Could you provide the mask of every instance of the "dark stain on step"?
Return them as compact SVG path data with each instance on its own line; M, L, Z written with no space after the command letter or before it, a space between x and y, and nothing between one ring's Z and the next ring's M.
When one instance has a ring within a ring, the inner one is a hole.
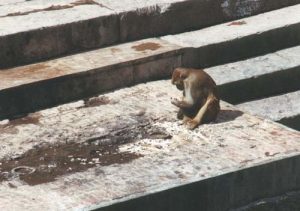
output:
M160 44L152 42L145 42L147 43L142 43L138 45L132 46L133 49L137 51L144 51L149 50L153 51L158 49L163 46L160 45Z
M1 160L2 165L0 167L0 181L8 181L16 177L30 185L35 185L55 181L56 177L66 174L84 171L98 165L105 166L118 163L126 163L141 156L137 154L128 152L118 152L118 145L114 144L97 145L96 143L90 143L86 142L84 143L74 143L50 145L44 145L38 146L13 159Z
M244 21L236 21L232 22L229 24L227 25L230 26L238 26L248 24Z
M133 143L138 140L150 138L153 139L168 139L172 137L160 128L153 127L153 122L143 116L137 116L132 123L121 119L116 120L116 124L109 127L110 129L107 133L86 139L82 142L66 142L62 141L56 144L42 143L23 153L18 155L9 155L0 161L0 182L7 181L13 184L16 178L32 186L55 181L57 177L73 173L86 171L91 168L101 169L101 166L106 166L114 164L121 164L130 162L144 155L137 152L123 151L118 150L120 146L127 143Z

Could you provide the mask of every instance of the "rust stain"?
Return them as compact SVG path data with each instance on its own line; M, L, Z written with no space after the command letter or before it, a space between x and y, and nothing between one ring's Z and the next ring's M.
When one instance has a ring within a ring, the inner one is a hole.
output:
M2 17L21 16L39 12L46 11L60 10L72 8L76 6L85 5L96 5L103 6L103 5L92 0L78 0L76 1L71 3L67 5L52 5L49 7L41 9L36 9L25 12L18 12L10 13L4 16L0 16L1 17Z
M0 71L0 77L6 80L7 82L9 79L13 80L20 79L24 79L22 78L27 77L30 75L36 74L41 72L43 70L49 68L49 66L43 63L39 63L39 64L28 65L23 67L18 67L11 69Z
M41 63L40 64L36 64L23 67L20 68L21 71L22 69L22 74L19 74L20 77L23 77L24 75L31 74L35 74L41 71L41 70L49 68L49 66L45 64Z
M160 45L160 44L152 42L145 42L147 43L143 43L138 45L132 46L133 49L137 51L144 51L149 50L153 51L158 49L163 46Z
M274 130L270 132L271 135L276 136L281 136L282 134L278 131Z
M0 78L4 81L1 81L0 88L1 89L9 88L9 87L21 85L25 83L29 83L34 81L38 81L53 78L58 77L67 73L70 72L70 67L67 67L63 65L59 65L59 67L53 67L48 65L44 63L38 63L40 64L26 65L28 66L18 67L11 69L0 71Z
M122 49L115 48L111 48L111 52L114 53L120 52L121 50Z
M38 113L32 113L34 114L30 114L27 116L22 118L11 120L9 123L9 125L14 126L26 124L32 124L39 125L40 123L39 119L40 121L41 115Z
M248 24L244 21L236 21L232 22L229 24L227 25L230 26L238 26Z
M10 120L7 124L1 125L0 126L0 133L17 134L19 130L15 127L20 125L29 124L40 125L40 120L41 116L39 113L35 113L33 114L29 114L28 116L16 119Z

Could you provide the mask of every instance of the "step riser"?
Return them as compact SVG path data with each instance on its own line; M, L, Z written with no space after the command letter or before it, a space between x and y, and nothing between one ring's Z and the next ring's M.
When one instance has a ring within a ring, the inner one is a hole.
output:
M300 113L299 115L292 118L288 118L280 120L279 123L283 124L287 126L296 130L300 131Z
M119 32L119 21L116 16L109 16L65 25L50 28L41 29L16 34L4 37L0 37L0 55L1 59L0 64L0 68L2 68L40 61L44 59L51 58L70 53L74 53L81 50L95 48L119 42L119 37L117 36Z
M262 99L247 102L237 105L237 107L253 115L257 115L263 118L270 119L280 123L297 130L300 130L300 92L300 89L294 92L290 92L282 95L278 95ZM272 83L277 86L280 86L280 84ZM298 79L299 82L299 76Z
M240 80L225 84L223 84L218 87L222 100L235 104L241 103L243 102L261 98L274 95L300 90L300 66L299 66L292 69L279 71L269 74L263 75L258 77Z
M58 26L48 27L41 29L18 33L0 37L0 57L1 55L0 68L35 62L67 54L108 45L122 41L123 42L150 37L182 32L201 28L223 22L276 9L295 4L300 3L300 0L282 0L272 1L262 0L249 3L245 3L235 0L227 1L228 5L223 4L223 1L206 1L202 2L194 1L178 2L169 6L166 11L157 5L152 7L152 9L147 8L123 12L97 18Z
M185 53L183 57L183 65L189 67L199 67L204 68L236 61L276 51L281 49L295 46L300 44L300 23L295 24L287 26L283 28L280 28L265 32L244 37L226 42L219 43L198 48L188 48Z
M158 59L153 61L149 61L144 63L117 68L112 67L99 69L86 72L38 82L6 90L0 92L0 100L1 104L0 111L0 119L13 118L21 115L57 105L89 97L112 90L148 81L151 81L163 78L169 78L174 68L181 66L181 56L179 55Z
M243 170L211 178L202 183L197 182L187 185L152 194L122 202L116 203L110 206L102 207L96 210L102 211L145 210L145 206L147 211L156 210L163 211L161 210L183 211L181 210L197 211L201 210L206 211L211 211L228 210L239 211L238 207L242 207L260 198L260 199L277 196L281 195L297 189L300 185L299 183L295 182L295 174L299 173L299 168L295 169L300 163L300 157L294 157L287 159L277 161L252 168L248 168ZM279 203L284 210L290 208L290 204ZM268 175L272 175L272 180L268 179ZM256 178L262 178L258 181ZM283 183L282 178L285 178Z

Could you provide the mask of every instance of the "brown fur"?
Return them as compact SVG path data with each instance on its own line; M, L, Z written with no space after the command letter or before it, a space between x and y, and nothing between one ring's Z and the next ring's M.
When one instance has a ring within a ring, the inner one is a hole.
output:
M173 99L171 103L180 108L177 117L184 120L184 121L190 129L194 129L196 127L200 124L210 122L215 120L220 110L219 100L219 96L217 90L216 84L214 81L207 73L200 69L176 68L173 73L172 78L172 84L176 85L179 90L183 90L183 95L182 100ZM200 111L202 107L202 111Z

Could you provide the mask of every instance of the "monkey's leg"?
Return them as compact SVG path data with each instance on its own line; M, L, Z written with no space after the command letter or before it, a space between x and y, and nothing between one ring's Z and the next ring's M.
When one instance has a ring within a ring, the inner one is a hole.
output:
M206 101L205 103L198 112L196 116L191 120L187 122L187 125L189 129L195 129L202 121L204 116L208 109L209 104L213 101L212 100L214 99L209 96Z
M184 118L184 114L182 109L179 109L178 113L177 114L177 119L183 120L182 119Z

